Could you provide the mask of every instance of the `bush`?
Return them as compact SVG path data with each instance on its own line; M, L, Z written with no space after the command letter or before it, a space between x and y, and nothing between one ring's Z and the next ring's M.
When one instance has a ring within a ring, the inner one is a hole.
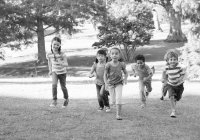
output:
M132 60L133 56L133 52L135 51L136 47L144 45L149 43L150 40L152 35L152 30L150 29L154 29L153 21L152 17L153 17L151 12L147 5L135 2L130 0L130 2L116 2L110 5L106 18L101 21L101 26L98 27L99 31L98 37L99 41L94 43L93 46L98 48L105 47L119 46L123 53L123 56L126 61L128 61Z
M189 35L188 42L185 46L181 48L182 55L181 56L182 61L187 67L187 73L188 79L200 79L200 25L196 26L194 26L191 30L190 34Z

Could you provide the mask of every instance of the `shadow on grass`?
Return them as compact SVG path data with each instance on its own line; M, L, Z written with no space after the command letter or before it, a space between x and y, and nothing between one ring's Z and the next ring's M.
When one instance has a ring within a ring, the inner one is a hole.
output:
M27 61L29 62L12 63L4 65L1 66L0 73L0 77L2 78L17 77L28 77L41 76L45 77L48 76L48 67L47 65L39 66L35 67L35 61ZM87 76L93 63L95 60L95 56L88 53L88 55L78 55L78 53L79 52L84 51L91 50L91 48L86 48L84 49L72 49L67 52L69 52L76 53L77 55L69 56L68 57L68 61L69 65L68 70L68 75L78 77ZM162 40L151 40L150 44L139 48L136 51L134 55L136 56L138 54L143 54L145 57L147 62L163 61L164 54L165 54L168 49L176 49L183 46L185 44L183 43L169 43L165 42Z
M165 61L164 60L164 56L167 50L172 49L176 49L184 46L185 43L181 42L182 43L168 43L162 40L151 40L149 45L142 47L141 47L136 50L134 55L143 54L145 56L146 62Z
M0 71L0 76L1 78L22 77L31 77L40 76L44 77L48 76L48 72L49 72L47 64L38 66L35 66L35 61L29 61L25 62L17 63L12 63L1 66ZM86 76L90 70L90 68L95 60L95 56L69 56L68 59L69 66L67 70L68 72L66 73L70 76L74 76L77 77Z

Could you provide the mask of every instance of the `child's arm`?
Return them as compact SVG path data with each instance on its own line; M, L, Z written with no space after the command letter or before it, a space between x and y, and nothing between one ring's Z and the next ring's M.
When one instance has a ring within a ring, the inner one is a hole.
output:
M147 65L146 67L149 74L148 76L143 78L143 80L144 82L151 79L153 75L152 71Z
M161 78L162 83L166 83L167 79L167 75L165 69L162 73L162 80Z
M126 69L123 70L124 74L124 81L123 79L124 84L127 84L128 73Z
M131 66L132 72L128 75L136 77L137 76L135 70L135 66L133 65Z
M46 57L48 61L49 74L50 76L52 73L52 65L49 55L48 57L48 53Z
M186 73L186 68L182 68L182 70L180 74L181 75L179 79L181 80L179 81L185 81L187 76Z
M123 62L122 69L124 73L124 77L123 82L125 84L127 84L128 73L126 69L126 64L124 63Z
M105 87L107 90L108 84L107 79L108 79L107 75L108 77L108 67L106 63L104 74L104 79Z
M91 78L95 76L94 74L95 68L94 64L95 65L94 63L91 69L89 74L89 78Z
M67 57L64 53L63 55L63 60L61 64L62 66L67 67L68 65Z

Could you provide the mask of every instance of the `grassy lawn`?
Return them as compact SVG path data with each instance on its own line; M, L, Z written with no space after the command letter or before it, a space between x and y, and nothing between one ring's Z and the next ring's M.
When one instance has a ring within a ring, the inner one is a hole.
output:
M184 43L167 43L163 41L167 34L168 29L164 29L164 33L156 33L148 45L138 48L134 55L140 54L144 54L146 58L146 62L151 65L155 65L156 72L152 83L153 89L151 96L148 100L148 105L144 110L139 107L140 102L138 98L138 89L136 89L136 79L129 77L128 85L124 86L125 92L122 94L129 98L124 98L123 111L123 120L118 122L115 118L115 107L110 113L102 112L97 112L97 104L95 86L87 76L91 66L95 59L96 50L91 47L91 43L95 40L95 34L89 31L83 36L79 37L75 36L70 40L63 40L62 46L68 57L69 66L68 68L67 87L69 91L70 98L70 102L68 107L62 110L61 106L63 101L61 100L56 108L49 108L51 93L51 81L48 75L48 66L38 66L35 70L34 51L32 50L26 53L29 55L21 54L16 57L12 56L0 65L0 81L1 85L0 90L0 140L89 140L176 140L200 140L200 97L198 92L199 82L185 82L185 93L183 99L177 104L177 118L170 118L170 103L169 99L161 102L158 98L160 97L161 84L160 80L162 68L164 65L163 57L167 49L183 47ZM31 75L33 75L37 71L38 77L31 78ZM50 46L50 38L48 38L46 46ZM59 98L62 97L59 86ZM80 79L73 81L69 81L74 78ZM20 78L21 82L14 82ZM130 64L127 64L127 69L130 68ZM6 83L6 80L11 80L11 82ZM32 99L36 97L38 99Z
M27 139L58 140L62 139L73 140L109 140L113 139L120 140L131 140L135 139L148 140L178 140L176 139L185 140L198 140L200 137L200 107L200 96L187 96L177 104L177 118L169 118L170 110L170 104L168 100L162 102L157 99L149 99L147 108L143 109L139 108L139 100L135 99L134 100L126 99L128 103L123 105L123 115L124 119L120 121L115 120L115 111L114 107L110 113L102 112L97 112L97 100L89 99L91 100L84 100L78 99L70 100L70 103L68 107L64 109L61 108L62 101L60 99L58 106L55 108L48 107L50 100L12 98L0 97L0 112L1 116L0 121L0 140L9 139L14 140L18 139L23 140Z

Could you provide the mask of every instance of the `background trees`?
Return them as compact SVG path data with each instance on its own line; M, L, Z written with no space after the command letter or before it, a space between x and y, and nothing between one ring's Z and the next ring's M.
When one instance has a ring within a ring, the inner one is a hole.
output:
M181 48L182 55L181 56L182 61L187 67L188 78L191 79L200 79L200 3L199 3L196 1L191 0L190 3L191 4L188 4L189 7L187 11L186 12L186 18L189 18L193 25L193 26L190 30L188 37L188 42L185 46Z
M22 44L26 44L33 43L34 36L37 38L38 48L38 59L41 63L46 61L45 40L44 41L45 36L51 35L64 29L70 34L75 31L74 27L81 23L86 19L90 18L98 14L99 7L90 0L32 0L2 0L0 4L0 11L1 15L0 20L1 24L0 25L0 30L1 42L10 44L6 46L16 48L20 48Z
M136 47L141 46L145 44L148 44L152 35L151 29L154 29L153 25L152 14L150 10L146 4L139 3L131 0L128 0L124 1L118 1L114 2L109 5L108 6L107 13L101 21L100 19L101 26L98 27L99 31L98 38L99 36L99 42L96 42L92 45L100 48L104 46L106 47L110 47L116 45L120 47L123 53L123 56L126 61L128 61L132 59L134 51L135 51Z

